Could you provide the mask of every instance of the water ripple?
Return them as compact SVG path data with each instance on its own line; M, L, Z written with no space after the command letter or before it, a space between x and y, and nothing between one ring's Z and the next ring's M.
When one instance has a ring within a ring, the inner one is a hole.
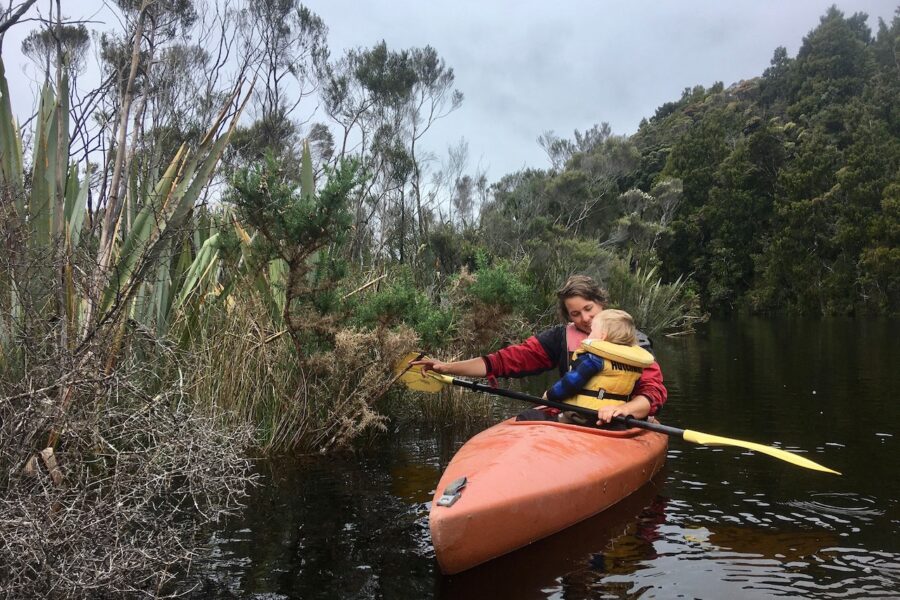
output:
M813 500L801 500L785 502L788 506L806 512L811 512L826 518L843 517L868 522L877 517L884 515L884 510L875 508L875 499L852 493L821 493L812 495Z
M739 526L680 527L664 525L659 528L660 537L653 544L653 551L634 552L639 549L625 537L616 540L610 552L619 556L618 565L590 585L596 597L662 598L675 597L722 598L734 597L758 599L778 597L821 599L849 598L861 600L871 598L898 598L895 590L900 589L900 554L836 546L822 546L824 538L809 532L798 531L782 532Z

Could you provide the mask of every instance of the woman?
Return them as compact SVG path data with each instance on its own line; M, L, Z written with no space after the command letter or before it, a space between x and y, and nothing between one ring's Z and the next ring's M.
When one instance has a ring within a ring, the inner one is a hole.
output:
M556 367L561 377L569 370L570 357L590 332L592 319L604 309L609 300L606 291L588 276L576 275L569 278L563 287L557 291L559 313L564 323L543 331L519 344L506 347L488 355L463 361L445 362L427 358L411 364L421 365L423 371L431 370L443 374L493 379L497 377L523 377L548 371ZM616 407L616 411L604 411L597 423L608 424L614 416L628 414L639 419L657 414L668 398L659 364L655 361L644 369L633 390L629 401ZM638 345L652 352L651 342L645 334L637 331Z

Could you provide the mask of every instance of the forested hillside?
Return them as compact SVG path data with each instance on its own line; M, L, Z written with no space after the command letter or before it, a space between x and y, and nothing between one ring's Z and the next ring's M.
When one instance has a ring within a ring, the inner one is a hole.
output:
M510 175L498 184L493 202L486 204L481 216L486 238L528 239L533 244L543 236L542 218L562 227L552 235L596 241L630 257L632 269L656 267L666 281L689 276L706 309L723 314L735 310L796 312L805 314L896 313L900 308L900 15L872 34L862 13L848 17L832 7L805 39L796 57L789 57L784 47L775 49L770 68L752 80L685 89L680 99L664 104L629 137L616 137L603 125L565 141L550 134L541 139L555 169Z

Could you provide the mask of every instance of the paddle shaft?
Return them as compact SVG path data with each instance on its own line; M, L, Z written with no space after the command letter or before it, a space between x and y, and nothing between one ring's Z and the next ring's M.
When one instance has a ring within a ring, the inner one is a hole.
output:
M566 411L573 411L594 419L598 417L597 411L590 408L552 401L516 391L493 387L468 380L462 380L452 377L452 384L457 386L466 388L474 391L506 397L531 403L544 405ZM630 416L615 416L612 420L629 426L656 432L683 439L684 429L677 428L660 424L637 419Z
M594 419L598 418L597 411L584 407L556 402L519 392L490 386L463 379L459 379L433 371L411 370L411 362L421 359L421 353L411 353L400 362L397 377L413 390L428 392L437 392L445 385L454 385L478 392L497 395L536 404L540 404L566 411L573 411ZM794 453L774 447L746 441L719 436L688 429L683 429L640 420L630 416L616 416L612 420L627 426L651 431L678 438L686 442L710 446L730 446L743 448L770 456L803 468L840 475L840 473Z

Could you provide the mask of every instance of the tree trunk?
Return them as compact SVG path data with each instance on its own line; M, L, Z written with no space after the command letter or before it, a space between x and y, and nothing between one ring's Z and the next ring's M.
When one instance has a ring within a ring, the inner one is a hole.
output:
M57 63L56 76L57 98L57 146L55 182L55 201L52 232L52 238L56 243L56 265L58 269L57 296L57 309L56 314L60 316L59 323L59 352L63 354L69 346L68 325L70 321L66 303L67 280L70 258L70 251L64 219L66 178L68 161L68 149L67 112L61 109L68 106L68 98L63 96L68 90L64 90L63 81L62 49L60 39L57 35ZM57 22L58 31L62 29L60 0L56 0Z
M106 203L98 254L98 266L95 284L95 299L89 305L84 325L86 331L95 316L96 304L99 300L101 288L111 261L119 216L123 204L119 192L126 153L126 143L129 115L134 92L133 88L139 63L144 24L151 0L143 0L138 16L133 38L132 59L120 110L117 140L115 150L112 180L109 189L109 196Z

